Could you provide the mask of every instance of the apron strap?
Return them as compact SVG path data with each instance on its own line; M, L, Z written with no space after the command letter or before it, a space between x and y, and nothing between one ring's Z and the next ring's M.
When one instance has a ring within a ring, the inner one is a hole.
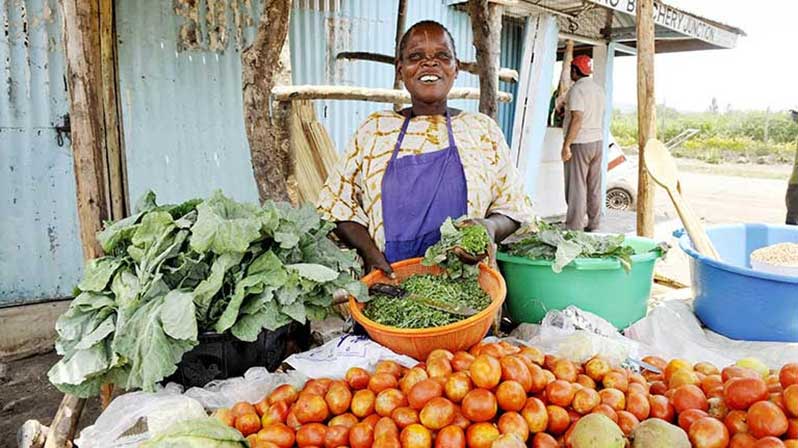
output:
M411 109L408 113L408 115L405 119L402 126L390 160L391 163L396 159L400 150L411 119L415 116ZM449 148L455 147L455 141L452 128L450 112L449 114L448 108L445 114L447 133Z

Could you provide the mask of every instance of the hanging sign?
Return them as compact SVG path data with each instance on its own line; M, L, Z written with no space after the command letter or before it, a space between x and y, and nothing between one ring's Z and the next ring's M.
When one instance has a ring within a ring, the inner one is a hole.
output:
M680 10L658 1L654 1L653 14L655 24L659 25L687 36L695 38L722 48L734 48L738 37L736 33L726 30L695 15ZM588 1L629 15L636 16L637 6L637 0L588 0Z

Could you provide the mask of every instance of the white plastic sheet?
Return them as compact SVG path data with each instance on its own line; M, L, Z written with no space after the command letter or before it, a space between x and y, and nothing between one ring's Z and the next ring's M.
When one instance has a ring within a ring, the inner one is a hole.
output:
M730 365L740 359L748 357L756 357L773 369L780 368L784 363L798 361L798 343L764 342L743 341L733 340L703 328L695 315L689 302L668 299L652 310L647 317L634 324L625 331L626 336L650 348L654 354L668 358L681 358L694 362L702 361L711 362L719 367Z
M405 367L412 367L419 363L414 359L404 355L400 355L378 344L363 336L345 335L334 339L319 347L305 352L292 355L284 361L298 371L310 378L343 378L347 370L352 367L358 367L372 371L380 360L393 360Z
M273 389L282 384L291 384L301 388L307 378L299 372L271 373L262 367L255 367L248 370L243 376L209 383L205 388L192 388L184 393L181 386L171 383L155 393L139 392L131 392L115 398L99 417L94 424L84 429L75 443L80 448L121 448L136 447L173 423L183 420L208 416L206 411L212 411L224 407L230 407L238 401L258 402Z
M533 345L548 353L582 363L599 354L614 363L620 364L628 358L639 359L641 352L650 351L648 347L641 347L640 343L623 336L607 321L596 315L580 309L574 306L570 306L564 310L550 310L540 325L526 324L521 325L509 335L529 345Z

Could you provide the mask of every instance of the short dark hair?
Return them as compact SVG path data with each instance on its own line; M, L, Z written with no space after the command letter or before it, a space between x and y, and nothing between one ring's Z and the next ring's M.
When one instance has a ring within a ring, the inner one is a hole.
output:
M452 47L454 59L456 60L457 56L455 42L451 33L444 25L436 21L430 20L424 20L414 24L403 34L399 44L395 58L396 61L400 60L407 44L409 37L415 29L425 26L435 26L441 28L445 33L449 39Z

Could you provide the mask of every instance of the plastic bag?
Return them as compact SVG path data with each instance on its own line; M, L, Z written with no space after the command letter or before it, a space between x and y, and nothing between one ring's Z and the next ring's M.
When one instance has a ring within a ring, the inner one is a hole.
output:
M785 363L798 359L798 343L743 341L733 340L703 328L700 322L693 312L690 302L675 300L666 300L652 310L649 315L631 326L625 332L626 336L640 343L644 346L651 347L652 354L659 354L669 359L681 358L694 362L703 361L712 363L721 368L730 365L742 358L751 357L757 358L773 369L779 368Z
M533 345L547 353L566 358L572 361L582 363L599 354L616 364L621 364L628 358L639 359L642 348L639 343L623 336L608 322L599 316L580 309L574 306L570 306L564 310L552 310L547 313L541 325L523 324L514 330L510 336L520 340L529 345Z
M247 370L243 377L238 377L210 382L203 388L194 387L186 391L185 395L199 402L207 409L212 411L221 408L228 408L241 401L256 403L261 400L272 390L281 384L290 384L298 388L302 387L308 378L300 372L294 371L283 373L273 373L262 367L254 367Z
M300 388L307 378L299 372L272 373L263 367L252 367L243 376L211 382L203 388L192 388L184 393L182 387L173 383L154 393L138 392L128 393L115 398L92 425L82 430L79 438L74 441L79 448L122 448L135 447L148 440L162 430L179 421L208 416L206 411L212 411L224 407L232 407L236 402L243 401L255 403L261 400L272 390L282 384L291 384Z
M183 396L181 386L170 384L156 393L137 392L128 393L115 398L92 425L82 430L79 438L74 441L81 448L106 448L136 446L140 443L149 439L154 432L175 422L186 419L206 416L201 404L191 398ZM154 419L151 426L149 421L151 416Z
M325 377L330 378L343 378L347 370L352 367L359 367L368 370L372 370L380 360L392 360L408 368L417 365L418 361L410 357L397 354L389 349L380 345L364 336L345 335L328 342L322 346L305 352L291 355L284 361L298 371L311 378Z

